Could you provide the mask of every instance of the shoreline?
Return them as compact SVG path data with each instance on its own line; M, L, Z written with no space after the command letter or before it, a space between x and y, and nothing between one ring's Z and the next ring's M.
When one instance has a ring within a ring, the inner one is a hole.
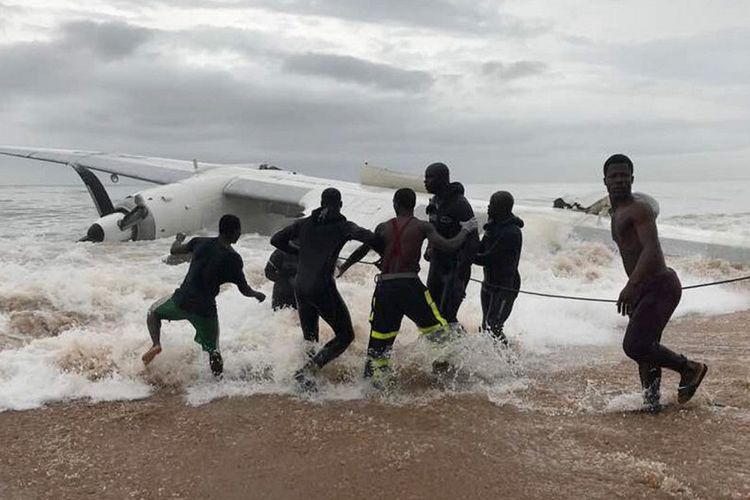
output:
M78 401L51 404L42 409L0 412L0 498L9 500L35 498L357 498L367 496L401 498L635 498L644 497L747 498L750 494L750 355L750 310L724 315L683 317L671 322L664 334L665 344L707 361L711 370L693 401L683 406L671 405L658 416L620 409L611 403L637 393L636 366L613 349L606 361L551 371L546 379L534 381L517 394L528 406L494 403L479 395L450 395L425 403L396 404L375 400L313 402L288 396L225 397L200 406L188 406L181 392L163 388L144 400L97 403ZM665 399L674 399L676 376L667 374L663 388Z

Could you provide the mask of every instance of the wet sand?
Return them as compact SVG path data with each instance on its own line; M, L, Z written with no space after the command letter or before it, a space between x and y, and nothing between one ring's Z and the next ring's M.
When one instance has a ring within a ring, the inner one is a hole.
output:
M0 413L0 499L69 498L194 498L209 499L296 498L670 498L750 498L750 311L721 316L684 318L668 326L664 343L710 364L710 371L696 398L685 406L671 405L658 416L625 410L637 391L636 367L614 348L567 350L549 355L554 373L532 373L530 385L512 396L522 404L495 405L484 397L447 395L430 403L401 405L376 400L317 403L285 396L261 396L220 399L199 407L187 406L183 395L163 388L144 401L93 404L73 402L30 411ZM668 374L663 386L664 399L675 401L677 376ZM565 368L573 355L579 362Z

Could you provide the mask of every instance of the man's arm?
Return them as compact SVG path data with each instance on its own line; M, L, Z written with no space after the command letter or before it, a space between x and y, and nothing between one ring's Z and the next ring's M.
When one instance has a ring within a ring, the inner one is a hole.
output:
M339 273L338 271L337 277L341 277L350 267L358 262L368 254L371 249L372 249L368 243L364 243L349 255L343 264L338 267ZM382 239L382 237L385 227L385 223L380 223L375 230L375 235Z
M243 295L251 298L255 298L259 302L263 302L266 297L262 292L254 290L247 282L243 270L243 263L240 256L236 254L236 258L233 263L234 270L233 274L234 274L232 281Z
M356 240L368 245L371 248L381 254L384 249L384 242L381 236L350 221L348 221L348 236L350 240Z
M338 268L338 272L337 277L341 277L350 267L357 263L368 254L371 248L365 242L354 251L350 255Z
M477 230L477 222L475 218L471 218L466 221L461 223L462 228L456 236L450 239L443 238L431 223L424 221L420 221L421 227L429 243L441 250L451 253L456 252L461 246L470 233Z
M659 243L655 212L648 203L638 202L633 206L632 223L642 249L635 266L626 285L621 292L617 302L618 312L624 315L630 314L636 298L638 286L652 273L663 265L663 254Z
M182 255L191 253L195 244L196 238L192 238L189 242L185 244L184 241L186 239L186 235L183 233L177 233L174 241L170 249L170 253L173 255Z
M273 235L270 242L273 246L284 252L295 255L299 253L298 248L291 245L291 241L297 237L299 232L299 221L297 221L292 224L282 229Z
M656 216L652 207L645 203L639 203L634 213L633 224L635 230L642 249L634 269L629 278L629 282L636 286L640 285L649 274L659 267L663 260L663 256L658 237L658 232L656 224Z

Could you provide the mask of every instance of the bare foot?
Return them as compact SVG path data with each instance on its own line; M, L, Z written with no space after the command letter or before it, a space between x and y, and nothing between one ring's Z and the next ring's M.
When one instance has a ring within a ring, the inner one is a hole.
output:
M162 350L161 345L156 345L151 347L147 352L143 354L141 359L146 367Z

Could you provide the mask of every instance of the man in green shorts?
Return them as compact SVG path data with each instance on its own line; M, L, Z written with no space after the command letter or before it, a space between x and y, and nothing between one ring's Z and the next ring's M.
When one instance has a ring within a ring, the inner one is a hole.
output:
M146 366L161 352L160 336L162 320L174 321L187 320L193 325L196 331L194 339L209 355L209 362L212 373L218 377L223 373L223 360L218 349L219 325L215 299L223 283L234 283L242 294L262 302L266 298L263 293L253 290L248 284L242 270L243 264L241 256L230 246L238 241L241 231L240 220L235 216L227 214L222 217L219 224L219 236L214 238L197 237L184 244L185 235L178 234L170 250L171 255L193 254L188 272L182 284L171 296L160 299L150 307L147 317L147 324L153 345L141 358Z

